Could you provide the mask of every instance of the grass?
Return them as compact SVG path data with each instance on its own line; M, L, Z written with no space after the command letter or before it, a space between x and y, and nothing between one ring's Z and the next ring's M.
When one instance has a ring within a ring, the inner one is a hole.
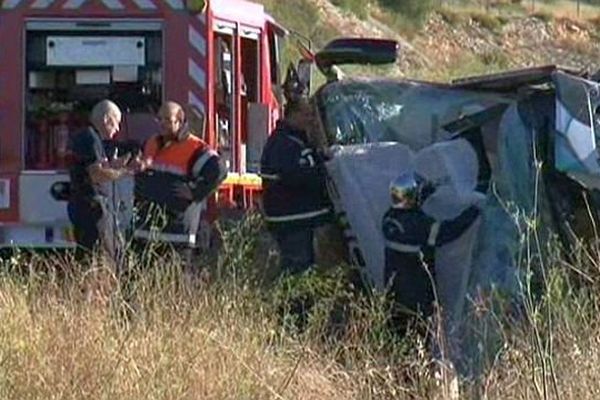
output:
M263 4L268 12L274 16L276 20L292 32L296 32L311 40L314 49L318 49L325 45L331 39L341 34L336 27L331 25L328 21L324 21L321 17L317 8L314 4L306 0L288 0L284 1L274 0L257 0L257 2ZM284 51L282 64L285 69L290 62L296 63L300 56L296 46L295 38L291 38L286 41Z
M419 69L411 71L407 71L406 75L412 78L422 80L447 82L454 79L497 72L504 70L509 66L509 60L506 55L498 51L493 52L489 52L479 55L465 55L460 59L444 68L434 69Z
M434 9L445 22L457 29L462 29L462 25L470 21L489 31L491 41L513 17L520 18L529 15L546 22L568 18L576 23L578 19L572 13L577 11L575 1L559 0L549 3L536 0L533 10L529 1L516 2L510 0L489 2L489 10L485 6L486 2L479 1L442 2ZM314 48L318 49L328 41L343 34L323 20L321 15L314 3L308 0L292 0L285 2L270 0L260 0L271 14L284 25L310 38L313 42ZM513 56L497 52L490 52L483 54L466 54L461 56L462 60L455 64L433 65L428 68L414 67L415 71L400 71L386 70L383 75L388 76L408 76L420 79L439 79L446 80L462 76L481 74L498 71L512 66L510 60ZM388 26L409 41L422 33L422 21L414 18L408 18L375 2L368 2L368 7L354 0L334 0L335 4L361 18L373 19ZM591 27L600 26L596 20L600 7L582 3L580 21L588 20ZM589 45L576 39L570 40L561 41L561 46L576 53L587 54ZM284 65L299 58L292 39L286 48ZM358 68L358 72L362 74L382 76L380 69ZM313 75L314 80L313 89L325 82L318 72ZM355 69L343 65L343 71Z
M369 3L362 0L332 0L331 3L343 9L344 10L352 12L354 15L363 20L367 18L369 14Z
M62 258L16 257L4 265L0 281L0 396L4 399L42 398L109 398L130 399L175 398L256 399L265 398L308 399L387 398L398 391L384 373L394 367L378 347L382 342L379 313L366 313L377 306L357 298L352 312L353 328L337 333L345 347L330 340L335 325L329 316L337 303L351 295L345 280L337 273L326 272L310 274L302 278L272 282L268 292L260 282L261 269L249 269L256 231L246 223L224 230L223 262L213 266L214 281L209 285L191 283L172 254L145 254L144 268L139 268L140 260L135 260L134 273L121 280L101 264L84 267ZM299 320L296 304L307 295L319 299L304 323ZM364 351L372 341L372 352ZM287 311L293 305L297 312Z
M493 31L499 31L506 22L506 19L502 18L502 17L487 13L481 12L474 12L470 14L471 20L475 22L484 28Z
M354 287L347 268L321 270L300 278L275 280L257 246L260 224L254 218L244 223L223 228L223 247L217 261L209 263L213 278L209 284L190 281L173 255L154 255L131 261L136 271L136 279L118 278L104 265L81 265L59 256L24 258L19 255L3 265L0 274L0 398L5 399L145 399L419 399L446 398L450 383L436 376L428 346L416 335L400 341L386 330L387 306L382 296L365 294ZM464 397L499 399L597 399L600 395L597 383L600 372L600 253L581 247L570 261L551 250L542 268L537 264L541 246L524 241L522 262L527 296L520 317L515 319L500 296L483 295L472 303L476 319L471 332L485 351L470 353L482 373L461 383ZM285 25L306 33L318 44L335 35L335 30L320 22L315 8L302 1L262 0ZM464 59L446 69L416 71L409 76L443 80L504 69L508 60L501 54L491 53ZM298 306L310 306L307 313L297 313ZM541 277L536 290L532 290L534 276Z
M600 14L600 6L581 1L579 5L579 14L576 0L567 0L545 1L541 0L503 1L496 1L476 0L477 1L451 2L441 2L441 7L438 8L439 12L444 13L449 11L454 13L469 14L485 14L489 16L508 17L517 17L527 15L542 15L546 18L560 18L581 19L593 17ZM489 8L485 6L489 3Z
M580 54L584 55L592 53L594 49L593 44L588 42L574 39L568 37L564 37L558 41L559 46L569 50L572 54Z
M579 16L577 10L577 1L562 0L558 0L551 3L545 3L538 1L535 2L535 7L528 6L529 12L536 12L549 13L556 17L579 18L588 18L600 14L600 9L599 5L587 4L583 1L580 3Z
M456 11L450 8L446 7L440 7L437 11L444 21L452 26L458 26L468 21L468 19L465 13Z
M264 265L257 259L259 223L255 219L225 228L222 262L212 265L214 280L209 283L188 280L173 255L146 254L144 268L138 269L134 279L118 279L99 263L93 269L60 257L34 257L27 260L19 255L3 265L0 281L0 394L3 399L49 398L74 399L102 398L137 399L404 399L448 398L449 382L436 375L443 369L433 368L427 344L415 334L401 341L386 330L387 307L383 297L363 292L352 286L348 268L320 270L294 279L263 280ZM567 263L550 250L548 262L540 266L533 240L524 242L524 272L543 267L542 291L526 298L521 317L513 318L499 296L483 295L475 302L473 331L483 349L489 349L488 357L475 356L482 361L480 378L462 381L463 398L514 399L549 398L594 399L598 396L600 317L598 255L581 248L576 257L579 273L574 274ZM298 313L298 303L307 306L305 313ZM531 274L524 287L530 289Z
M535 10L537 11L533 11L530 15L535 18L543 22L549 23L555 19L555 14L550 11L544 10Z
M386 25L390 29L399 33L403 37L409 40L418 34L426 24L430 11L424 12L419 12L415 15L410 15L404 14L388 6L375 2L370 4L370 17L382 24Z
M264 5L268 12L272 14L281 24L292 31L298 32L312 40L317 48L326 43L330 38L335 36L339 33L335 27L331 26L328 22L321 19L318 9L311 2L304 0L289 0L285 2L274 0L258 0L258 2Z

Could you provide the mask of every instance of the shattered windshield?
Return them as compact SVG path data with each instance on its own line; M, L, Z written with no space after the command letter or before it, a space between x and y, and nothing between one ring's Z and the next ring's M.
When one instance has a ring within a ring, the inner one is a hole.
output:
M449 134L440 129L446 124L455 120L461 116L477 112L497 102L499 98L477 93L445 88L417 82L384 80L373 81L361 80L347 80L326 85L317 95L318 101L329 144L360 144L372 142L398 142L406 144L415 149L419 149L433 142L446 138Z
M400 118L404 108L403 96L407 88L405 84L394 84L390 85L372 84L365 82L350 82L343 84L331 84L322 91L321 104L325 112L326 123L329 136L335 143L344 144L358 144L371 142L392 141L397 134L393 128L394 122Z

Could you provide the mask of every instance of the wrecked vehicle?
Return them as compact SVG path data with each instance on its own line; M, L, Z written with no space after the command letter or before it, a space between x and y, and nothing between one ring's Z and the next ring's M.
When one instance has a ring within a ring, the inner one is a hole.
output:
M314 55L313 61L329 80L311 96L317 109L321 128L318 144L333 155L327 166L330 183L330 194L342 226L349 259L361 267L369 281L378 287L383 288L384 240L381 230L381 218L389 206L389 183L408 168L419 169L432 178L450 181L457 198L467 191L480 193L481 223L465 249L471 252L467 275L457 285L453 295L464 301L476 292L496 288L515 294L519 292L521 281L517 258L525 242L524 237L536 229L538 251L542 253L552 237L557 237L567 255L579 238L593 238L598 216L600 177L599 155L596 150L600 112L600 86L584 72L555 66L544 66L455 80L448 83L426 82L406 79L366 78L341 78L337 64L380 64L394 61L397 48L394 42L385 40L344 39L333 42ZM437 156L419 157L433 147L458 139L467 140L476 155L474 165L459 152L439 151ZM447 195L432 203L429 212L443 220L457 206ZM456 254L442 262L468 262Z
M585 202L592 208L600 185L600 163L596 151L598 118L600 114L600 87L583 72L555 66L544 66L460 79L447 83L378 78L332 78L331 70L336 64L353 63L366 64L388 62L395 58L390 53L383 57L381 53L396 51L391 41L347 40L333 42L315 56L316 63L331 79L313 94L322 130L319 144L335 154L328 166L333 185L331 192L338 214L347 221L346 238L350 246L357 244L353 260L364 266L371 280L378 284L381 266L373 264L371 242L375 241L381 216L388 205L388 185L405 167L409 153L416 153L436 143L464 137L477 153L476 190L485 195L484 220L478 246L480 272L489 279L504 279L508 276L520 234L513 212L523 218L537 216L543 219L543 225L558 236L566 251L578 240L590 236L596 213L589 215ZM346 186L343 168L348 168L348 179L357 187L353 197L339 196L339 186ZM373 208L360 217L356 216L358 209ZM394 145L399 149L397 159L392 158ZM465 160L454 160L458 166ZM374 219L367 223L361 217ZM441 163L443 169L452 165ZM370 54L372 45L378 47Z

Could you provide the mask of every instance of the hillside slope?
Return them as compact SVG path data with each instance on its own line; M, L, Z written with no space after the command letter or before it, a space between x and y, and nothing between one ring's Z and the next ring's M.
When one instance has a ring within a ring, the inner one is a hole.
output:
M434 11L419 29L400 25L390 26L385 21L391 18L381 18L386 13L371 6L366 17L360 18L351 12L338 7L328 0L293 0L305 9L302 15L311 21L302 26L300 13L294 14L289 7L276 7L277 2L263 0L268 10L285 25L311 38L317 47L336 36L363 36L394 38L400 42L401 50L397 68L389 72L394 75L411 76L420 78L447 79L459 76L495 71L500 69L545 64L556 64L595 71L600 68L600 25L598 19L555 17L550 13L529 14L525 12L517 15L494 12L469 11L444 8Z

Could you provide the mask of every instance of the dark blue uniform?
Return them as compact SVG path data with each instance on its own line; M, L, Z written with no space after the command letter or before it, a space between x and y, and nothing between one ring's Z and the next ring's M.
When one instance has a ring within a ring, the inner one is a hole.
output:
M323 160L308 143L305 132L291 127L284 121L280 121L264 147L261 162L261 176L263 180L263 209L266 221L280 248L282 269L292 272L301 272L314 263L313 237L313 229L331 219L331 208L326 189L326 175Z
M73 136L69 145L72 161L69 169L70 177L70 195L68 203L68 213L70 220L74 227L75 239L80 250L91 251L99 238L98 223L102 217L102 206L97 200L97 196L104 195L92 181L87 170L89 166L106 159L105 147L99 135L93 128L89 128Z
M473 206L466 210L453 220L441 222L436 221L418 209L408 210L392 208L385 214L382 225L385 241L385 259L384 280L389 284L395 307L392 317L394 326L403 328L410 319L412 315L419 314L423 317L429 317L433 312L433 303L435 299L433 285L435 279L434 252L435 248L456 240L473 224L479 215L479 209Z

